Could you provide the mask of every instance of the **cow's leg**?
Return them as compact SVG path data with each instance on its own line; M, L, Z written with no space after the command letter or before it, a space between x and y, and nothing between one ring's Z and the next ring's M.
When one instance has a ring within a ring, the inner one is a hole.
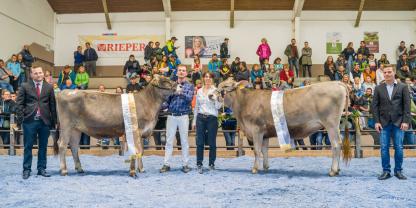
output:
M253 135L254 151L255 158L254 165L252 169L252 173L255 174L258 172L259 163L261 151L261 147L263 142L263 135L258 133L257 133Z
M262 146L263 162L263 167L264 171L266 171L267 172L269 168L268 155L269 139L270 138L263 138Z
M339 132L337 127L324 127L327 129L329 138L331 142L332 150L332 165L329 174L330 176L334 176L338 175L339 171L339 166L341 147L341 142Z
M60 133L59 146L60 167L60 173L62 176L66 176L68 174L66 162L66 152L69 141L71 137L71 130L68 128L64 129L61 129Z
M81 132L77 130L72 130L71 136L70 143L71 150L75 166L75 170L79 173L84 173L83 169L82 169L80 160L78 152L79 152L79 145L81 134Z
M135 178L137 177L135 169L135 166L136 160L133 156L130 160L130 168L129 175L134 178Z
M138 165L138 169L136 170L140 173L144 173L145 172L143 164L142 158L144 151L143 142L143 138L141 138L141 141L139 147L140 148L139 151L141 155L137 160L138 164L136 165Z

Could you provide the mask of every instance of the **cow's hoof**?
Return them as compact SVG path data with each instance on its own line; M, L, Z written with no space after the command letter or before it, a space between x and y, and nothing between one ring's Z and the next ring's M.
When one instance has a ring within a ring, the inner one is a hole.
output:
M84 174L85 173L83 169L81 168L76 169L77 173L80 174Z
M129 176L135 179L137 178L136 172L134 171L130 171Z
M252 174L257 174L258 172L259 171L255 168L252 168L252 172L251 170Z
M331 170L329 173L329 176L332 177L339 175L337 174L339 173Z
M137 169L137 172L140 173L145 173L145 170L143 169Z
M68 174L68 172L66 171L61 170L60 173L61 176L67 176Z

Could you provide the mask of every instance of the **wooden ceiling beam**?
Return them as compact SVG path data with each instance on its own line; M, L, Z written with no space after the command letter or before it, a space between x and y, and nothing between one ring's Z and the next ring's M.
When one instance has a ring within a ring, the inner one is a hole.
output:
M171 16L172 9L171 6L171 1L169 0L162 0L164 11L165 12L165 16L166 18L170 18Z
M110 20L109 15L107 3L107 0L102 0L103 8L104 9L105 17L107 25L108 30L111 30L112 29Z
M229 0L231 1L230 4L231 2L230 11L230 28L234 28L235 18L234 12L235 8L235 0Z
M296 17L300 17L301 13L302 12L305 1L306 0L295 0L294 6L293 7L293 11L292 20L293 22Z
M364 8L365 0L361 0L359 8L357 15L357 16L354 27L358 27L361 19L363 8Z

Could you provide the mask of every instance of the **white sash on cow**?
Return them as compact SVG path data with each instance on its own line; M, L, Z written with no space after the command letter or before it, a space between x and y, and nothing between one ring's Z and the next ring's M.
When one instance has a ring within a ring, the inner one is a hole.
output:
M272 92L271 101L271 109L277 135L280 147L283 150L288 150L292 148L294 148L294 144L291 140L287 125L287 124L284 112L283 99L284 91L274 91Z
M130 94L123 94L121 95L123 116L125 129L125 134L127 142L128 150L130 156L139 156L135 145L134 140L138 135L138 123L137 119L136 108L133 94L129 93Z

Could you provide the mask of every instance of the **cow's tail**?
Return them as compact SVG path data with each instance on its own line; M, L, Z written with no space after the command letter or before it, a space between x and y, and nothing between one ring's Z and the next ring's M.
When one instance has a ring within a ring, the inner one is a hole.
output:
M58 142L60 135L60 123L58 122L56 129L56 131L53 139L53 143L54 155L57 155L59 153L59 149Z
M342 142L342 158L344 162L348 164L349 162L352 158L352 149L350 143L349 134L349 130L347 122L348 122L348 116L346 116L342 119L345 119L345 136ZM344 106L344 112L348 112L349 100L350 102L349 93L350 93L348 88L345 84L341 83L341 85L345 88L346 94Z

